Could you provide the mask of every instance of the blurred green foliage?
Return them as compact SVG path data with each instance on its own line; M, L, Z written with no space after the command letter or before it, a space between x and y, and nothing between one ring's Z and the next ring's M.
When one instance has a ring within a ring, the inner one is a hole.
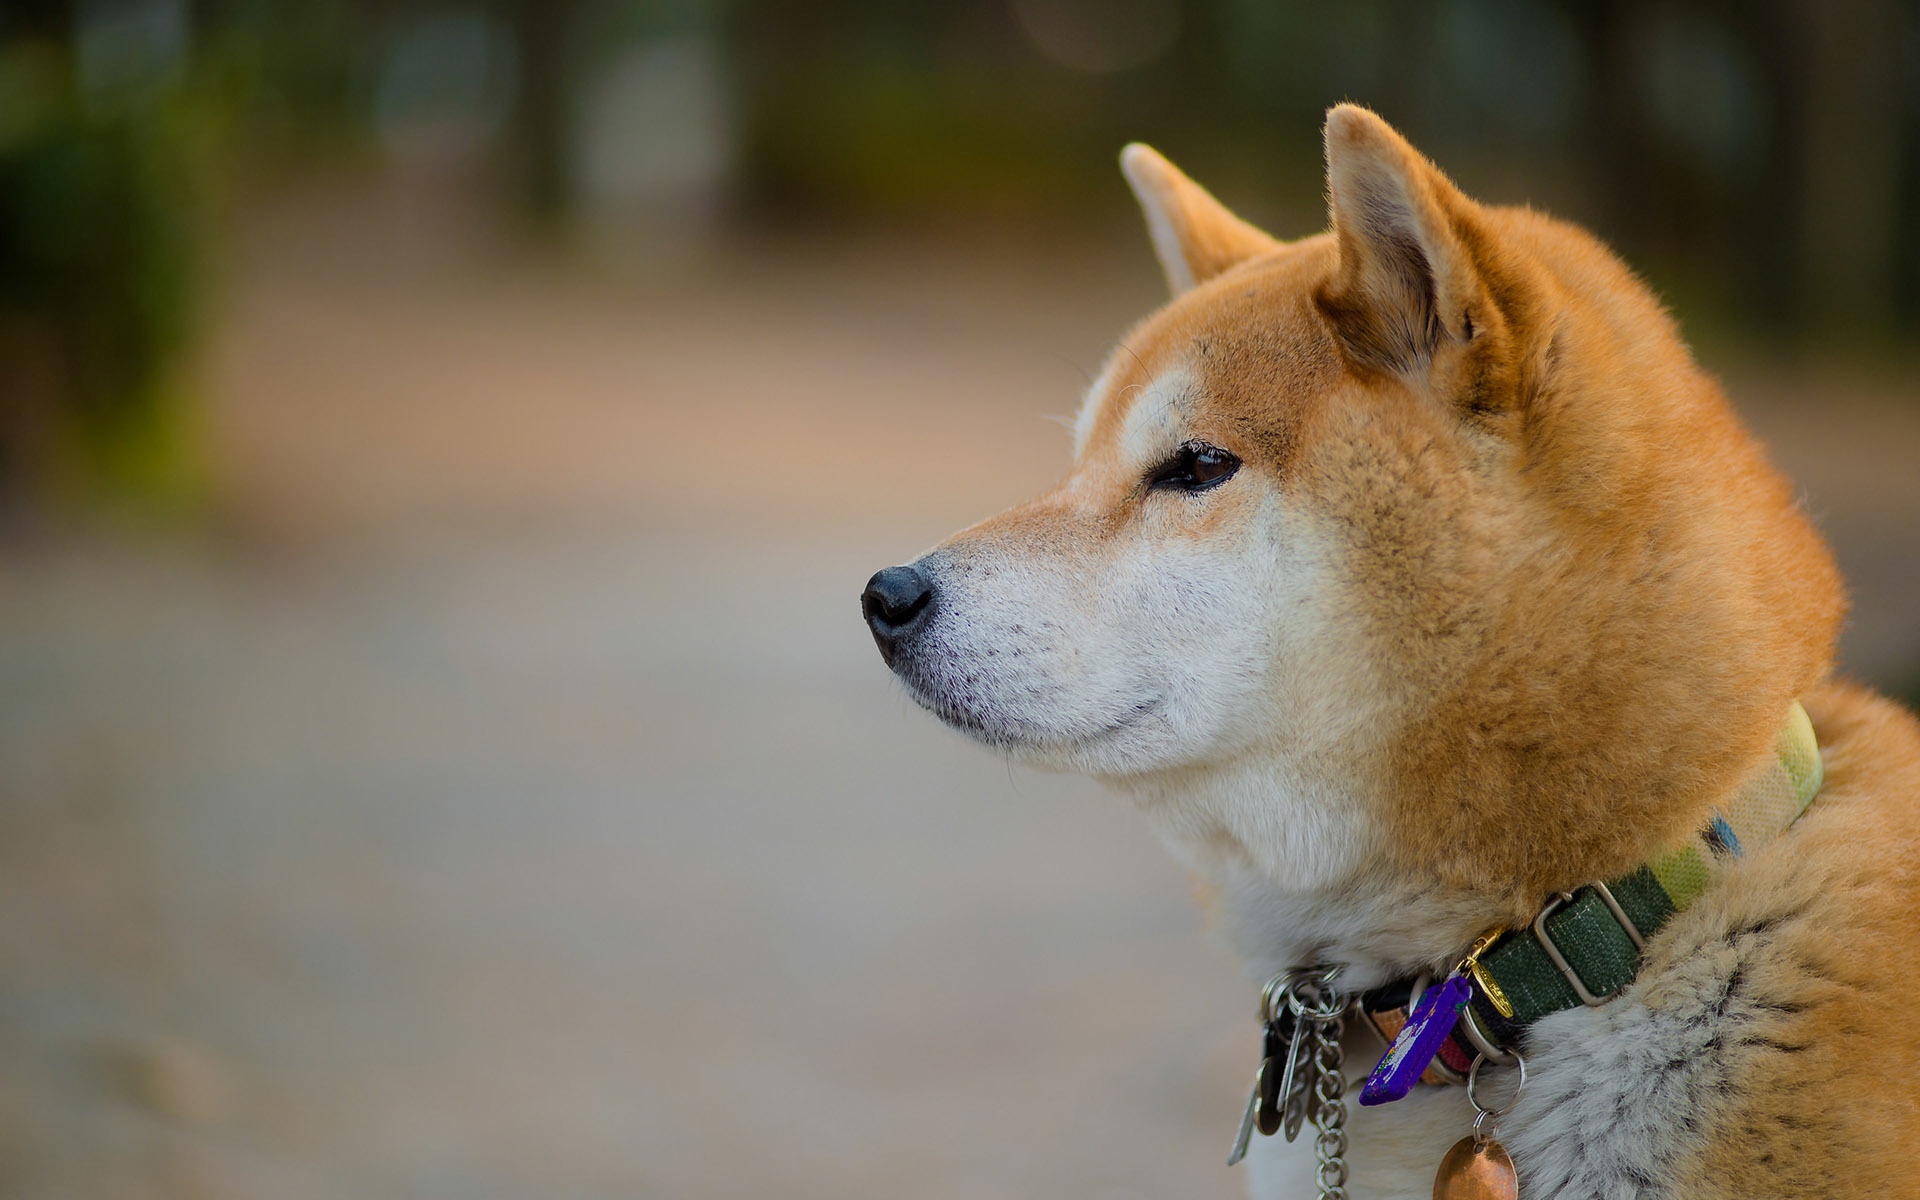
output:
M180 368L198 327L205 297L212 146L221 108L211 88L179 66L152 72L130 62L119 75L97 66L93 86L85 85L72 45L31 36L0 43L0 382L0 493L16 503L52 492L135 499L148 506L186 501L195 485L190 406Z

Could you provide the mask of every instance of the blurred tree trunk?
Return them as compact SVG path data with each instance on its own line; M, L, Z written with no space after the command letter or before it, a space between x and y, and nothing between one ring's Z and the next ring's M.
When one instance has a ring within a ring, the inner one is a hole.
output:
M1650 211L1659 205L1659 171L1648 139L1644 111L1644 83L1636 40L1643 24L1643 0L1597 0L1567 6L1586 52L1594 93L1589 132L1594 168L1593 192L1599 196L1597 221L1604 235L1631 254L1643 250L1654 234Z
M62 412L70 392L65 351L53 326L35 314L11 312L0 302L0 532L23 517L48 491L58 465ZM57 53L70 70L77 21L76 0L14 0L8 23L12 34L39 42ZM0 242L4 242L8 195L0 189Z
M1799 0L1797 24L1806 37L1805 112L1800 125L1803 186L1801 251L1805 314L1810 330L1820 333L1883 333L1888 329L1893 308L1902 147L1901 57L1906 48L1900 8L1891 0Z
M573 209L573 95L571 87L571 37L580 0L508 0L506 10L520 60L519 98L517 108L517 172L521 201L534 221L545 226L559 226Z
M77 0L8 0L9 14L8 24L12 33L34 38L42 38L55 42L63 49L70 49L77 26Z
M1808 189L1804 186L1808 137L1807 35L1802 17L1809 0L1776 0L1736 10L1745 41L1755 49L1767 102L1763 159L1753 191L1736 210L1740 215L1737 233L1746 294L1756 317L1781 328L1794 327L1804 323L1804 228Z

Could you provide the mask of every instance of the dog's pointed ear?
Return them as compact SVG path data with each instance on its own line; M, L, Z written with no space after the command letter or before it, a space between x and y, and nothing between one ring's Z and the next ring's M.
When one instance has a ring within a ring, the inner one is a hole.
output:
M1356 357L1382 369L1405 371L1427 362L1444 341L1470 342L1497 317L1485 300L1485 290L1465 239L1476 206L1379 116L1359 106L1343 104L1330 109L1325 126L1330 214L1339 258L1333 277L1322 291L1321 302Z
M1279 247L1282 243L1239 218L1152 148L1138 142L1126 146L1120 156L1121 168L1145 215L1154 249L1175 297L1240 262Z

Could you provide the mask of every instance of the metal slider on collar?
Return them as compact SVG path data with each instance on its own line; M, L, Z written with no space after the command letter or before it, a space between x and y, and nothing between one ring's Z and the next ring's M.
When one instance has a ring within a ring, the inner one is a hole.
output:
M1590 992L1547 930L1546 923L1549 917L1575 900L1577 892L1559 892L1543 907L1532 923L1532 930L1541 948L1584 1005L1592 1008L1605 1004L1612 996L1598 996ZM1645 945L1643 936L1604 882L1596 880L1584 885L1596 893L1639 952L1644 952Z
M1480 1015L1471 1004L1463 1010L1460 1028L1464 1030L1468 1040L1474 1047L1478 1054L1499 1065L1513 1065L1517 1060L1517 1055L1501 1046L1492 1033L1483 1026Z

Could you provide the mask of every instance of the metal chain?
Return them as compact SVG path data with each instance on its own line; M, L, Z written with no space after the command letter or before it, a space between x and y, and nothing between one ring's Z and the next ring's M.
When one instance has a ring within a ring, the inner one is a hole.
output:
M1317 1177L1319 1200L1347 1200L1348 1168L1345 1157L1348 1146L1344 1127L1347 1115L1344 1094L1343 1054L1340 1045L1348 999L1330 987L1337 969L1331 968L1295 977L1285 989L1288 1006L1297 1020L1295 1037L1309 1039L1304 1048L1309 1056L1311 1120L1316 1128Z
M1309 1118L1314 1125L1319 1200L1346 1200L1348 1183L1345 1087L1341 1041L1349 998L1332 987L1338 966L1283 970L1268 982L1262 994L1263 1058L1227 1164L1231 1166L1244 1158L1256 1129L1265 1136L1280 1132L1291 1143Z
M1317 1131L1316 1145L1319 1200L1347 1200L1348 1167L1345 1156L1348 1146L1345 1124L1347 1112L1344 1096L1343 1056L1340 1041L1344 1025L1343 1017L1336 1015L1330 1021L1314 1023L1311 1028L1314 1040L1316 1104L1312 1119Z

